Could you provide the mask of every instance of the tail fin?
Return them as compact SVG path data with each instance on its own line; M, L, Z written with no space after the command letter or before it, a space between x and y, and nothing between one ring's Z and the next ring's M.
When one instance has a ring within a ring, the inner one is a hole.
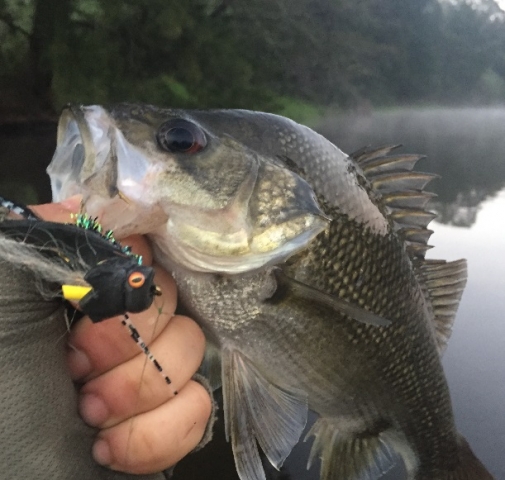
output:
M436 475L432 475L416 477L416 480L496 480L489 472L479 459L474 454L464 437L460 436L459 439L459 450L458 454L459 458L459 463L456 469Z

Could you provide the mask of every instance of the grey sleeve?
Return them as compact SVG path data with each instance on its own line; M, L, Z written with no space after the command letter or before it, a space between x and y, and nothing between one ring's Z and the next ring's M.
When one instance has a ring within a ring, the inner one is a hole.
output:
M211 414L209 419L203 436L199 444L195 447L194 452L198 451L205 447L213 438L213 429L217 418L217 414L216 412L218 407L214 397L213 391L209 382L203 375L197 373L193 376L193 380L201 384L207 391L211 399L212 407Z
M166 475L134 476L113 472L96 464L91 457L91 449L97 431L85 425L78 415L76 390L66 370L64 358L66 339L66 327L61 302L47 301L40 295L29 272L13 269L11 265L0 261L0 479L77 480L99 479L114 480L164 480Z

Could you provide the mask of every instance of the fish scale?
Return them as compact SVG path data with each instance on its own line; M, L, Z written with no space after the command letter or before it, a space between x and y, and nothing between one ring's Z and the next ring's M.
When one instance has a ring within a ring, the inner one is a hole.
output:
M315 131L276 115L240 110L174 110L145 105L119 104L108 109L99 106L70 107L63 112L59 125L59 146L49 169L55 201L81 192L86 210L119 234L146 233L153 244L155 258L174 274L183 306L200 324L220 350L226 434L231 443L240 480L265 480L259 449L279 469L304 430L309 408L319 416L309 434L315 437L309 461L321 457L321 480L377 480L395 461L395 451L405 463L409 480L488 480L492 478L456 429L440 356L447 345L466 279L466 261L425 260L431 231L426 228L435 215L424 209L432 195L423 190L434 175L413 171L420 156L391 153L395 147L364 148L348 156ZM81 171L72 168L72 157L81 153L75 145L75 131L80 131L84 154ZM184 142L171 142L184 124ZM103 166L96 169L97 157Z

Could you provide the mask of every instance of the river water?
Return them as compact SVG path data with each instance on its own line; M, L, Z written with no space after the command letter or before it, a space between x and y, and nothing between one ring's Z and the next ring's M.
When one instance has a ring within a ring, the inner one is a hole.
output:
M505 479L505 337L505 109L453 109L398 110L362 117L349 115L326 120L319 130L346 152L351 152L365 145L402 144L402 151L427 154L427 159L419 162L417 169L438 174L442 176L427 187L439 195L432 207L440 217L429 225L434 232L429 243L436 247L428 252L427 257L451 260L466 258L468 262L468 281L455 322L451 339L443 360L444 367L451 391L457 426L466 437L477 455L498 479ZM391 479L403 478L392 474Z
M429 251L428 257L452 260L467 257L469 266L469 279L460 307L450 342L443 361L451 392L458 428L466 437L477 455L499 480L505 478L505 314L505 109L453 109L394 110L362 116L348 115L325 119L317 129L347 153L367 145L404 144L402 151L427 154L427 159L419 162L418 169L438 173L442 177L429 185L439 196L431 207L439 213L439 220L431 223L430 228L435 232L430 241L436 248ZM9 195L24 201L49 201L48 181L43 172L54 147L54 127L44 127L25 133L0 134L0 194ZM231 455L228 446L224 444L222 431L217 431L215 442L175 469L175 478L206 479L210 478L235 479ZM308 448L305 444L297 447L280 473L269 472L267 477L298 480L318 479L317 468L305 470ZM383 476L383 480L404 480L400 467Z

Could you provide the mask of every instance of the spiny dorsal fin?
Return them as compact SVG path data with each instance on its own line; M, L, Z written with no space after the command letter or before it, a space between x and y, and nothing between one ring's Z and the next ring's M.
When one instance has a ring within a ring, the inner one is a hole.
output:
M393 150L401 147L402 145L399 144L395 145L384 145L377 147L373 148L369 146L364 147L348 155L361 166L361 164L371 159L376 158L382 157L387 155Z
M427 245L427 242L433 232L434 231L424 228L407 227L400 229L400 233L407 241Z
M357 162L373 189L380 197L378 201L383 205L386 214L391 221L394 229L400 234L405 241L406 251L412 259L424 259L425 253L430 247L427 243L432 231L426 228L436 214L430 212L425 209L427 202L436 195L423 191L427 184L438 175L413 171L415 164L424 156L412 154L399 154L389 155L390 152L399 146L382 146L375 149L365 148L354 153L350 156Z
M467 276L467 265L466 260L462 259L457 261L447 262L443 260L429 260L420 261L416 269L425 290L425 294L432 307L435 327L438 350L441 355L444 352L451 334L455 317L464 288L466 284Z
M411 171L417 162L424 157L414 154L398 154L396 155L390 155L377 158L373 157L364 162L360 162L361 167L367 176L376 172L383 173L389 171L396 171L400 169Z
M388 193L402 191L422 191L429 182L439 175L429 173L405 171L389 171L388 173L376 174L367 177L374 187L374 188L380 192Z
M402 209L391 209L390 217L396 222L396 224L402 228L407 227L421 228L425 228L437 215L435 213L431 212L421 209L411 209L406 208Z
M408 242L407 240L406 245L406 249L411 258L420 258L424 259L426 251L434 247L422 243L414 242Z
M420 191L397 191L382 196L384 202L391 208L418 208L423 209L431 199L437 196L436 193Z

